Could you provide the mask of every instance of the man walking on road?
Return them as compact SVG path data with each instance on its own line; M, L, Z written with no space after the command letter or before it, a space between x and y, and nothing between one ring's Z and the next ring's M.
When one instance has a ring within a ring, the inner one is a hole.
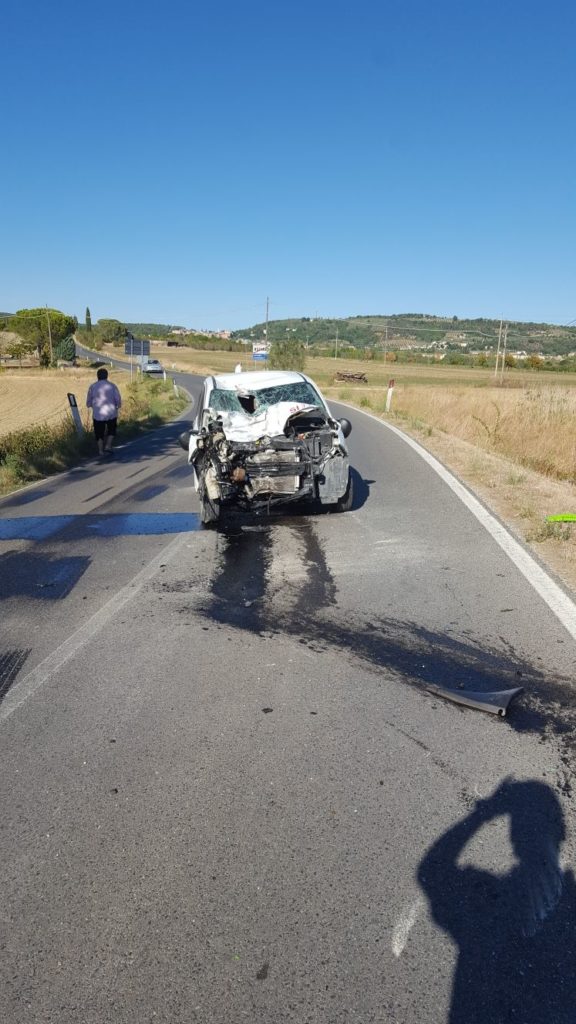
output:
M100 456L105 454L112 455L113 439L116 433L118 413L121 407L121 395L116 385L108 380L108 372L104 367L97 370L97 381L90 386L87 395L86 404L88 408L92 409L94 430Z

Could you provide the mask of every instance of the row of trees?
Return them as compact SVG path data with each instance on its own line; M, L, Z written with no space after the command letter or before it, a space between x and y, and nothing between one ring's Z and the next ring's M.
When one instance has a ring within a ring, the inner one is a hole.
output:
M20 310L0 323L0 329L15 335L6 346L6 350L11 357L20 360L30 355L36 355L41 366L53 365L59 360L74 360L76 353L74 335L81 333L83 340L91 347L99 350L104 343L111 343L118 346L123 345L126 335L126 327L121 321L112 318L99 320L93 327L89 308L87 308L85 326L80 328L76 317L51 308L31 308Z
M306 356L334 357L334 350L306 350L303 344L294 338L271 343L268 365L271 369L280 369L303 371ZM385 355L382 351L368 350L361 351L349 348L339 353L339 358L346 359L370 360L375 362L398 363L415 363L430 365L432 361L421 353L413 350L389 350ZM526 360L517 360L513 354L508 353L505 358L506 367L511 368L516 367L533 370L552 370L558 372L576 370L576 361L567 359L560 362L546 360L535 354L530 355ZM479 353L475 356L459 352L447 352L441 365L453 365L487 367L495 367L495 357L493 353Z
M23 309L7 319L3 326L4 330L14 333L17 337L8 343L7 350L13 358L21 359L30 354L36 354L41 366L48 366L60 359L74 359L75 353L74 333L77 327L77 319L58 310L45 308Z

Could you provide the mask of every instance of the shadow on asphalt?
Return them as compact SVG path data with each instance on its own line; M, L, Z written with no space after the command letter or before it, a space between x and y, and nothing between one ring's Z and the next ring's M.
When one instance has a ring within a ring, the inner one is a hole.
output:
M352 511L356 511L362 508L368 500L370 493L370 485L376 481L363 478L359 472L355 468L351 467L351 473L353 480L353 485L354 489L353 496Z
M17 493L1 500L1 507L5 508L26 506L51 494L52 490L48 488L34 488L21 493Z
M514 1020L526 1024L573 1024L576 1001L576 952L574 922L576 915L576 891L573 873L560 867L560 846L565 837L564 817L558 798L549 785L537 780L520 782L506 780L489 798L477 801L468 815L443 834L429 849L419 865L418 880L427 897L434 922L449 935L458 950L454 977L448 1024L507 1024ZM458 863L464 850L479 831L500 817L508 818L515 863L505 875Z
M91 557L85 556L52 557L49 553L35 554L29 551L24 554L20 552L10 552L0 556L0 601L18 597L47 600L58 600L66 597L84 574L91 562Z

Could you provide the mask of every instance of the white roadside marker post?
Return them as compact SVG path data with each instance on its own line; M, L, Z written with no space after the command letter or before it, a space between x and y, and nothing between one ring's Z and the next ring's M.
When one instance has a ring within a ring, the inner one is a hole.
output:
M387 394L386 403L385 409L386 413L389 413L391 405L392 397L395 384L394 379L390 379L389 382Z
M80 436L84 433L84 429L77 403L76 397L72 392L67 394L71 413L76 429L77 434Z

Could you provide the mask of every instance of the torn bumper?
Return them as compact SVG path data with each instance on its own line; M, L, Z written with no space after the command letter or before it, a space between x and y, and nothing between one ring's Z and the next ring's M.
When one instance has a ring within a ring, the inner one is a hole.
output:
M321 409L299 410L286 419L283 434L238 440L233 439L237 430L227 429L222 417L211 420L201 432L190 439L189 459L194 469L196 490L205 490L211 500L224 505L252 506L261 505L269 506L296 500L318 500L325 505L337 502L345 492L348 484L349 466L347 453L340 441L338 424Z

